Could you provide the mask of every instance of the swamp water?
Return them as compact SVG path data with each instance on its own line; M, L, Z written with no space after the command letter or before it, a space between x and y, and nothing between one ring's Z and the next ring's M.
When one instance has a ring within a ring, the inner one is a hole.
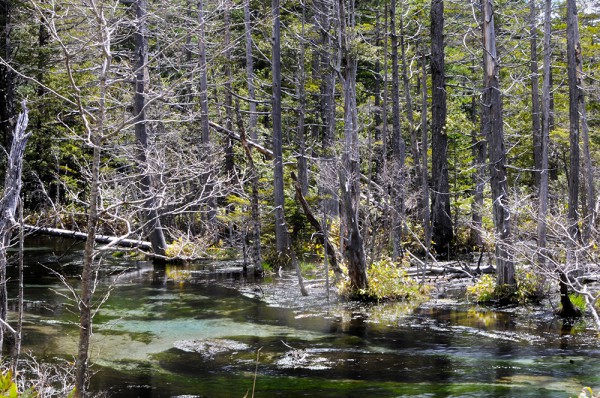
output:
M95 372L91 384L92 391L108 391L110 397L239 397L250 396L255 382L255 397L562 397L576 396L584 385L600 388L600 353L598 335L581 324L569 329L549 314L535 309L509 309L495 311L441 299L412 309L401 303L369 306L326 299L323 280L307 280L310 296L300 297L293 274L257 282L224 265L209 264L156 270L147 262L106 257L103 268L123 271L102 279L96 296L99 300L110 289L110 294L96 316L91 354ZM58 239L34 238L29 241L26 252L24 350L45 361L72 360L76 350L78 331L71 293L49 269L73 276L67 280L76 285L82 245ZM10 295L15 296L16 286L10 285Z

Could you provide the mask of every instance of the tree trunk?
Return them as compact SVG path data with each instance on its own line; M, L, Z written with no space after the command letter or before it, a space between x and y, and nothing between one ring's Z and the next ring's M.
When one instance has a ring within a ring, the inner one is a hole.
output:
M321 123L323 127L321 136L322 150L319 154L323 160L323 166L320 171L320 194L323 198L324 210L330 218L339 218L339 200L337 191L334 187L337 176L332 174L334 159L334 145L336 125L336 107L335 102L336 80L336 74L332 64L337 62L339 50L333 44L331 33L333 8L332 3L326 0L317 0L315 4L317 8L317 12L315 24L320 32L320 44L317 51L318 65L320 83L320 113Z
M341 167L338 170L343 212L346 230L344 250L350 279L350 289L353 294L368 287L366 268L366 258L363 239L360 229L359 222L360 188L360 163L358 147L358 124L356 102L356 71L357 67L356 54L352 51L353 31L355 25L354 0L349 0L347 9L344 0L339 0L338 6L339 40L343 57L344 125L344 131L345 141Z
M581 90L581 77L578 73L581 67L581 51L578 28L577 11L575 0L567 0L567 61L569 92L570 150L570 155L568 181L568 216L569 224L568 229L572 247L576 246L579 239L579 214L578 210L579 200L580 169L579 171L580 153L579 145L580 137L580 120L579 109Z
M484 189L486 182L486 168L487 146L487 138L482 128L479 132L475 130L472 133L472 143L473 167L474 171L472 176L473 192L473 202L471 206L472 218L472 223L470 233L470 242L473 247L482 248L483 244L482 232L483 222L483 218L482 214L484 205ZM472 108L470 116L474 126L476 125L477 119L476 95L474 94L471 100L471 106Z
M208 104L207 67L206 42L206 27L205 14L203 4L204 0L198 0L199 37L198 42L200 70L200 90L199 94L200 104L201 140L202 144L206 146L210 142L209 129Z
M411 143L411 153L413 158L413 162L415 170L415 186L421 186L420 181L422 177L420 158L417 136L417 130L415 126L414 114L412 98L408 73L408 64L406 55L405 34L404 19L401 14L400 21L400 41L402 64L402 76L406 105L406 111ZM420 209L420 215L423 209Z
M302 190L303 195L308 195L308 169L306 153L305 126L306 101L305 82L306 78L304 65L305 59L305 47L304 43L305 29L305 11L303 7L302 22L300 45L300 57L298 61L297 78L296 80L297 84L296 92L298 100L298 117L297 134L296 138L298 151L297 159L298 181Z
M530 0L530 47L531 59L530 63L531 77L532 120L533 153L534 163L534 171L533 173L535 186L539 189L540 185L540 178L542 167L542 143L540 117L539 84L539 73L537 47L537 24L538 14L536 4L536 0Z
M544 47L543 70L542 103L542 128L540 148L541 162L539 192L538 196L539 201L537 233L538 255L538 265L542 270L546 269L546 264L547 255L546 251L547 229L548 189L548 162L548 153L550 125L550 104L551 82L550 78L551 58L551 14L552 0L545 0L544 25Z
M100 165L100 148L98 138L92 137L93 153L91 173L87 232L88 236L84 248L79 305L80 318L79 325L80 331L78 347L78 352L76 364L75 385L75 398L82 398L88 396L87 391L87 386L89 363L89 351L92 323L92 297L95 283L94 276L96 267L94 263L95 253L94 246L99 217L98 213L97 204L100 197L99 187Z
M14 229L17 224L16 217L16 212L19 202L22 180L23 159L26 145L31 133L26 133L28 121L28 112L25 102L22 102L22 112L19 116L13 135L10 150L7 161L7 168L5 174L3 195L0 201L0 352L4 352L5 345L7 353L12 354L18 339L16 332L7 322L8 308L7 277L7 252Z
M511 289L516 287L512 254L510 250L511 246L510 211L508 207L508 197L506 163L506 153L504 143L502 104L499 81L499 67L498 62L492 0L482 0L483 22L482 26L483 32L484 56L484 85L482 115L482 129L488 139L489 147L490 181L493 205L493 214L496 236L496 247L495 252L497 268L497 286L507 286Z
M432 109L432 184L433 188L432 203L432 237L437 253L442 254L449 253L453 237L452 223L450 209L450 201L447 152L448 148L448 139L445 129L447 109L446 99L444 55L444 0L432 0L431 9L431 45Z
M147 0L136 0L136 8L137 28L135 34L135 54L136 58L135 71L135 93L134 98L135 136L139 147L137 156L138 168L142 174L140 184L140 188L146 200L144 204L143 214L146 226L146 231L152 244L154 253L160 256L164 256L167 244L164 235L152 187L152 177L145 171L147 162L148 139L147 122L145 114L147 86L149 82L148 61L147 14Z
M272 0L272 16L273 20L272 39L272 107L273 133L274 173L274 197L276 249L278 253L283 253L288 246L286 225L284 219L284 195L283 172L282 138L281 99L281 66L280 43L280 4L279 0Z
M424 257L426 263L428 259L432 237L432 233L430 219L430 210L429 203L430 199L428 181L428 134L427 121L428 99L427 76L425 51L423 49L421 59L422 65L421 85L422 93L421 126L421 173L422 171L421 181L423 218L424 239L426 253Z
M390 25L392 68L392 124L393 128L392 135L392 150L393 160L391 165L392 169L391 189L392 195L391 199L392 203L392 238L393 258L397 258L402 255L402 238L404 219L404 177L405 155L405 145L402 136L400 118L400 100L399 96L400 84L399 72L398 35L396 29L396 0L391 0L390 5Z
M252 47L252 23L250 9L250 0L244 0L244 15L245 31L246 53L246 73L249 102L249 118L248 129L250 137L252 140L256 141L258 137L256 128L257 124L257 109L254 81L254 67Z
M225 92L225 117L226 115L225 125L228 130L233 130L233 123L234 119L233 112L233 91L232 84L233 80L231 66L232 62L231 47L231 9L233 5L231 0L224 0L224 23L225 27L224 38L224 50L223 50L225 58L224 67L225 82L224 86ZM228 137L225 138L225 172L230 176L235 173L235 160L232 140Z

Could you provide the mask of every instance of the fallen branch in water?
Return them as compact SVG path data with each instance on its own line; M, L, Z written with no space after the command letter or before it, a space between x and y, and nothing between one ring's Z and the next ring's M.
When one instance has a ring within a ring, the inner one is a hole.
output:
M95 241L99 243L108 244L115 246L133 248L138 248L144 250L152 250L152 246L150 242L136 239L131 239L105 235L95 235ZM87 234L83 232L69 230L56 228L41 227L25 224L23 227L31 233L62 237L80 240L87 240Z

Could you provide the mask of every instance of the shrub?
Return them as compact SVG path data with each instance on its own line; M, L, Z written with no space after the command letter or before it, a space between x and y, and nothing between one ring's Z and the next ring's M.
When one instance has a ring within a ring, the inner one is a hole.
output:
M479 303L488 302L492 301L495 297L496 293L496 280L494 276L489 274L485 274L472 286L467 286L467 298L474 301Z
M368 288L358 294L359 298L366 300L380 301L391 300L411 300L420 299L428 294L428 287L420 284L414 279L407 275L407 264L403 263L398 264L389 259L383 259L372 264L367 271L368 282L369 284ZM340 290L343 295L348 291L348 285L349 281L346 281Z

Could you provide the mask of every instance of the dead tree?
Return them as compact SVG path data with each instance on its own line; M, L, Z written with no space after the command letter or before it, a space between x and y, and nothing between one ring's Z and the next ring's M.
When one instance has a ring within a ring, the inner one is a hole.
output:
M10 342L12 343L16 337L16 332L7 322L8 307L7 280L6 270L7 266L7 248L10 244L10 240L17 222L15 216L19 202L20 193L22 185L21 179L25 147L28 139L31 133L26 133L28 121L28 111L24 100L22 103L22 112L19 116L14 132L10 151L7 163L3 196L0 200L0 324L0 347L4 347L5 337L9 331L11 337Z

